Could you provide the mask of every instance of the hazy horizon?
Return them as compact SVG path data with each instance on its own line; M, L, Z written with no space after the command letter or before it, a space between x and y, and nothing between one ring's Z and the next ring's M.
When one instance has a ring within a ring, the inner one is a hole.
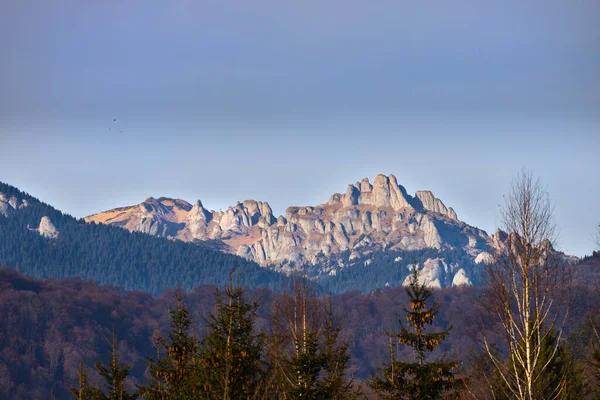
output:
M220 209L249 198L269 202L277 215L291 205L314 205L325 202L333 192L344 192L347 184L379 174L394 174L411 195L417 190L429 190L457 212L459 219L492 233L498 228L498 207L517 172L525 167L540 179L556 203L555 216L560 235L559 250L582 257L594 249L593 235L600 220L600 113L600 3L592 0L506 1L459 2L434 7L402 1L367 4L359 1L286 3L265 0L250 3L137 0L92 3L64 0L52 2L8 0L0 5L0 86L0 180L9 183L74 216L81 217L112 208L136 204L151 196L179 197L190 202L200 199L207 208Z

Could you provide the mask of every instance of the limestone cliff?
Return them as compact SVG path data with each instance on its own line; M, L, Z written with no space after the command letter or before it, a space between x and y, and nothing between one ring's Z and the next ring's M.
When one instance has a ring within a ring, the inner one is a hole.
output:
M429 191L418 191L414 197L408 194L403 186L399 185L395 176L377 175L372 184L367 178L348 186L345 193L332 195L326 203L316 206L288 207L283 216L275 217L269 203L252 200L246 200L229 207L224 211L210 211L199 200L193 206L182 200L149 198L139 205L112 210L87 217L87 221L117 225L130 230L188 241L204 241L263 265L273 265L276 269L288 272L305 265L317 265L325 258L334 257L344 251L351 251L351 257L363 257L376 250L413 250L427 248L446 249L461 248L474 257L487 248L490 239L485 232L459 221L453 209L447 207ZM470 282L463 269L454 283L453 278L461 270L455 266L449 269L438 264L432 269L447 270L439 285L466 284ZM324 270L322 274L335 274L335 270Z
M119 226L131 231L135 231L157 236L172 236L185 227L184 223L192 206L184 200L167 198L163 197L157 199L150 197L138 205L134 206L118 208L84 218L88 222L93 222Z
M41 218L39 226L37 230L41 236L51 239L55 239L58 238L59 234L58 230L56 228L51 221L49 217L45 216Z
M11 196L0 192L0 215L7 216L13 212L28 206L28 203L26 199L22 199L18 197L13 195Z

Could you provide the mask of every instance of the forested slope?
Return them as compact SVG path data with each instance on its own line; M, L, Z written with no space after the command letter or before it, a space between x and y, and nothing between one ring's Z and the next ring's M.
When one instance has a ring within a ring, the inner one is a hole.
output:
M89 367L92 381L98 381L92 366L95 360L107 361L110 346L106 340L113 329L121 342L120 351L122 361L133 366L130 385L143 382L146 356L156 354L151 338L157 331L165 334L169 326L168 306L173 304L174 290L167 290L157 298L141 291L125 291L119 287L103 286L77 279L48 280L34 280L11 269L1 268L0 273L0 388L0 399L47 399L51 390L56 399L69 399L68 385L76 383L76 368L81 361ZM343 324L342 336L349 341L351 353L351 373L362 379L368 379L378 366L387 360L388 354L386 332L393 328L395 316L407 302L403 288L398 287L364 293L353 291L333 296L334 313L338 322ZM440 303L440 314L431 329L445 329L453 325L449 338L433 353L434 358L444 353L448 358L460 360L462 369L469 371L479 349L474 338L480 333L477 322L481 315L476 300L485 292L482 288L460 287L434 291L434 296ZM567 327L568 342L581 360L585 359L590 337L586 332L586 317L597 308L599 298L593 282L576 284ZM186 294L185 302L194 313L194 331L200 339L204 335L205 316L214 309L214 286L205 285L196 288ZM281 295L268 289L247 290L247 297L259 302L257 326L264 329L269 326L274 302ZM582 264L587 272L600 270L600 254ZM399 357L410 360L413 356L410 350L400 348ZM489 338L494 338L494 332L489 332Z
M252 287L264 286L278 289L287 278L283 275L269 270L239 257L189 243L153 237L138 233L131 233L120 228L86 223L60 211L7 184L0 183L0 192L6 198L13 198L27 205L0 215L0 265L12 267L32 277L52 278L78 277L104 284L119 285L126 289L146 291L156 295L166 288L180 286L188 290L201 284L212 284L221 285L227 282L229 273L233 266L240 265L240 283ZM48 217L59 233L56 239L43 237L36 230L43 216Z

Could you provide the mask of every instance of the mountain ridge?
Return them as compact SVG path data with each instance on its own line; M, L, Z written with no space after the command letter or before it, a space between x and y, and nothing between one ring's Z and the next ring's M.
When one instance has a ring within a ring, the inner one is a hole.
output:
M350 250L352 259L361 258L375 251L396 250L418 250L429 248L444 250L461 249L474 259L493 245L493 239L484 231L459 220L456 212L428 190L419 190L412 197L394 176L379 174L371 183L367 177L347 186L346 193L333 193L325 203L314 206L289 206L284 213L276 218L268 202L252 200L239 201L225 210L207 210L199 199L193 206L184 200L161 197L157 200L152 197L137 205L109 210L86 217L85 221L116 225L129 230L196 243L212 241L213 245L263 266L273 265L276 270L288 273L319 264L330 264L314 273L316 277L337 273L338 268L344 268L349 265L343 261L335 268L329 261ZM459 268L455 272L466 277L460 282L469 282L466 271ZM172 216L178 212L179 218L175 221Z
M188 289L200 284L227 284L232 266L240 266L241 283L253 287L266 286L279 289L287 284L287 277L232 254L228 254L211 248L124 230L114 226L89 223L66 214L14 187L0 181L0 239L0 265L15 267L18 271L37 278L56 278L77 277L96 281L100 284L119 285L127 289L145 290L157 295L164 289L177 286Z

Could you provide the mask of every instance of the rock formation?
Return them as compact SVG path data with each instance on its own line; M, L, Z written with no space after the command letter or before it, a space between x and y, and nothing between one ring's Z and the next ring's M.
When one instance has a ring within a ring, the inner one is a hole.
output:
M157 199L150 197L140 204L135 206L119 208L84 218L88 222L102 223L119 226L131 231L135 231L157 236L173 236L184 227L184 223L192 206L184 200L167 198L163 197Z
M447 208L441 200L435 197L431 191L417 191L416 196L421 203L423 208L430 211L444 215L454 220L458 220L457 216L455 212L452 208Z
M130 230L188 241L207 241L218 248L238 255L263 265L272 265L277 269L288 272L306 265L316 265L345 251L350 251L352 259L365 258L362 263L368 267L367 254L379 250L415 250L427 248L448 249L459 247L475 257L487 248L490 239L485 232L459 221L453 209L447 207L429 191L418 191L414 197L409 195L393 175L377 175L371 185L367 178L348 186L344 194L334 193L326 203L316 206L288 207L283 216L275 217L268 203L251 200L239 202L223 211L208 211L199 200L193 206L182 200L149 198L139 205L112 210L87 217L86 221L117 225ZM443 259L424 264L424 271L429 275L430 285L442 287L454 284L453 278L459 269L445 265ZM471 282L463 270L455 284L467 284ZM335 270L327 269L322 273L335 275Z
M10 196L4 193L0 193L0 215L7 216L13 212L28 206L27 200L19 198L15 196Z
M41 218L41 220L39 226L37 230L41 236L51 239L54 239L58 238L59 234L58 230L55 227L52 223L49 217L45 216Z

